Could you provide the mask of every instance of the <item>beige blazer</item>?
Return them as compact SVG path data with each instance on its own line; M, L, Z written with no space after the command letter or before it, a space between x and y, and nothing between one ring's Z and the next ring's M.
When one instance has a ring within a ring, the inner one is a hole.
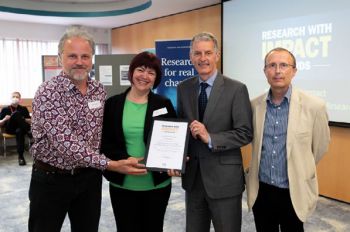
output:
M291 200L295 211L299 219L304 222L308 216L310 216L315 209L318 197L318 185L317 180L316 165L327 150L330 139L330 133L328 123L328 117L325 102L300 90L293 88L290 103L286 144L287 148L287 162L289 185ZM252 143L252 159L249 168L246 173L247 192L248 208L252 208L257 197L259 186L259 181L258 177L265 117L267 104L266 103L267 93L266 93L252 100L254 136Z

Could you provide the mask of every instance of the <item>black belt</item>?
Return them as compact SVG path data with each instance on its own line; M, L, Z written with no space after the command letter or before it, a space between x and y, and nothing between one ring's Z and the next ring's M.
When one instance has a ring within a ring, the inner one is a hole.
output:
M71 175L76 175L85 171L89 170L89 168L76 168L68 170L69 169L61 169L53 166L49 164L43 162L39 160L35 160L33 166L35 168L42 171L54 173L60 174Z

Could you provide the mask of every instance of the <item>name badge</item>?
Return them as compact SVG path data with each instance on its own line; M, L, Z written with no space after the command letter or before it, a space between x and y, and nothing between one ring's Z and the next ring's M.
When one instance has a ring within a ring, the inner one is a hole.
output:
M160 116L158 115L163 115L168 113L167 109L165 107L154 111L153 112L153 117Z
M101 102L97 100L97 101L88 102L88 105L89 109L94 109L102 107L101 106Z

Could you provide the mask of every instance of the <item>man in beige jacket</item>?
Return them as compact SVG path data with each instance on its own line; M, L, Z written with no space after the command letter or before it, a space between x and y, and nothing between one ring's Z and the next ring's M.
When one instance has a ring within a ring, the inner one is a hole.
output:
M325 102L291 86L291 82L297 71L295 58L293 54L284 48L275 48L265 55L265 64L264 71L271 90L252 101L254 136L252 144L252 160L246 178L249 209L253 209L257 232L289 231L294 232L304 231L303 224L308 216L312 213L316 206L318 195L318 186L316 172L316 165L327 150L330 139L330 134L328 124L328 119Z

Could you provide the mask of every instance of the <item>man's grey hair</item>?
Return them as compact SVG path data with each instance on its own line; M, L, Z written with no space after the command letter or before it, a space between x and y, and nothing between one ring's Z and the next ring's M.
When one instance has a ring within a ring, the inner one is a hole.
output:
M264 61L264 66L268 65L267 64L266 62L268 57L271 53L276 51L281 52L281 51L283 52L287 52L290 56L292 58L293 68L296 68L296 59L292 52L282 47L277 47L275 48L274 48L268 52L265 56Z
M217 40L213 34L209 32L202 32L200 33L199 33L192 38L190 45L190 52L192 55L193 49L193 45L195 42L202 41L212 41L214 44L214 49L217 54L219 51L218 44Z
M82 26L75 25L68 28L62 37L59 42L58 49L59 57L63 52L63 48L66 41L71 38L76 37L78 37L87 40L92 50L92 55L96 54L95 53L95 43L93 38L91 34Z
M220 52L219 51L218 41L217 40L213 34L209 32L201 32L194 36L193 37L191 41L190 48L190 52L192 55L193 49L192 51L194 42L203 41L212 41L214 44L214 48L216 53Z

